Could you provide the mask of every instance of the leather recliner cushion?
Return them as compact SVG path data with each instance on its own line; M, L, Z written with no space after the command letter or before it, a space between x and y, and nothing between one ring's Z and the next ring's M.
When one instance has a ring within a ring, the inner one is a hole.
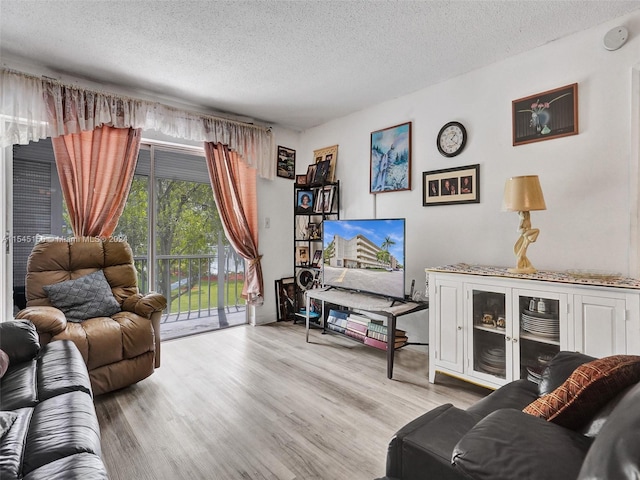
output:
M73 342L65 340L50 343L44 346L38 359L37 372L38 397L40 402L54 396L73 391L82 391L91 397L91 384L85 363L79 351Z
M454 448L452 459L454 466L466 475L477 480L535 480L539 479L552 480L564 480L576 478L591 444L591 439L581 434L540 418L532 416L515 409L502 409L490 414L482 420L462 438Z
M1 390L0 399L0 410L14 410L19 408L30 407L34 406L38 400L36 371L37 367L36 359L11 366L5 375L0 381Z
M83 452L101 455L100 438L100 430L91 397L85 393L77 391L59 395L39 403L34 409L29 426L29 430L24 450L23 471L24 475L47 464L68 456Z
M580 365L596 360L596 358L577 352L561 351L549 362L548 366L544 369L539 387L539 396L547 395L563 384Z
M85 480L109 480L103 463L98 455L87 453L79 453L55 461L45 465L31 472L22 479L25 480L68 480L71 478Z
M621 399L604 424L585 459L579 474L578 480L594 480L605 479L628 480L640 478L640 410L638 406L640 402L640 384L636 384Z
M53 340L69 339L73 341L80 351L90 371L97 368L119 362L125 359L134 358L155 349L155 343L152 324L149 320L130 312L120 312L111 317L100 317L87 320L81 323L69 323L63 332L55 336Z
M390 478L396 477L405 480L415 480L424 478L424 472L427 471L440 480L459 478L456 472L451 469L451 454L456 443L479 421L481 417L473 415L450 404L445 404L430 411L406 425L398 431L390 443L388 449L386 474Z
M538 398L538 389L536 384L527 380L522 379L511 382L492 392L492 393L478 401L467 409L469 413L480 416L482 418L499 409L508 408L522 409Z

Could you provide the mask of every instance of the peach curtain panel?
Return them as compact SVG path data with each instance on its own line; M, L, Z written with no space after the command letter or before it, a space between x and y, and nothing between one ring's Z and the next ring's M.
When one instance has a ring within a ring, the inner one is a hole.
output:
M79 236L108 237L113 233L124 208L133 178L140 145L141 129L102 126L93 130L64 135L52 139L57 168L65 201L69 211L74 235Z
M257 206L256 169L249 166L243 161L238 153L229 150L228 146L219 143L205 142L205 152L210 179L215 199L226 235L230 242L238 253L245 259L246 272L242 295L250 305L261 305L263 301L263 278L261 264L261 256L258 252L258 225Z

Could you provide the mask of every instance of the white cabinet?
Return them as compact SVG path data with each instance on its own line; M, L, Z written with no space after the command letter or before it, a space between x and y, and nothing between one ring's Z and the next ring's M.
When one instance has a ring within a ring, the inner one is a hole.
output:
M430 341L429 351L435 362L450 372L463 374L463 308L462 283L455 281L437 280L429 285L429 295L433 303L430 303L429 337ZM435 378L435 371L429 370L430 382L433 383ZM431 321L432 316L437 320Z
M640 354L640 289L625 289L607 286L543 280L543 273L511 278L505 269L478 267L482 272L474 276L472 267L464 264L464 273L428 269L430 338L429 380L433 383L438 372L447 374L491 388L497 388L513 380L524 378L537 382L547 362L560 350L576 350L595 357L626 353ZM487 268L496 271L499 275L487 275Z
M574 331L572 335L574 342L569 348L592 356L601 357L612 355L626 350L626 334L625 330L626 314L626 300L618 296L607 297L588 295L574 295Z

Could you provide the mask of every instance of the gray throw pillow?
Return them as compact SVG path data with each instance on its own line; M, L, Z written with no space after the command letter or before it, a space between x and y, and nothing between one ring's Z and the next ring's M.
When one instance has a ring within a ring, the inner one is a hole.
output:
M102 270L97 271L74 280L70 280L43 287L53 306L61 310L65 315L68 321L75 322L81 322L86 319L98 317L109 317L121 310L119 303L115 298Z

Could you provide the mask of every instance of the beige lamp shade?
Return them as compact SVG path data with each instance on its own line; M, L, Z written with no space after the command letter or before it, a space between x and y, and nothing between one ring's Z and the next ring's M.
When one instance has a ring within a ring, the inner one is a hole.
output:
M528 175L524 176L512 177L507 180L505 185L502 210L507 211L515 211L520 212L525 211L546 210L546 206L539 180L538 175Z

